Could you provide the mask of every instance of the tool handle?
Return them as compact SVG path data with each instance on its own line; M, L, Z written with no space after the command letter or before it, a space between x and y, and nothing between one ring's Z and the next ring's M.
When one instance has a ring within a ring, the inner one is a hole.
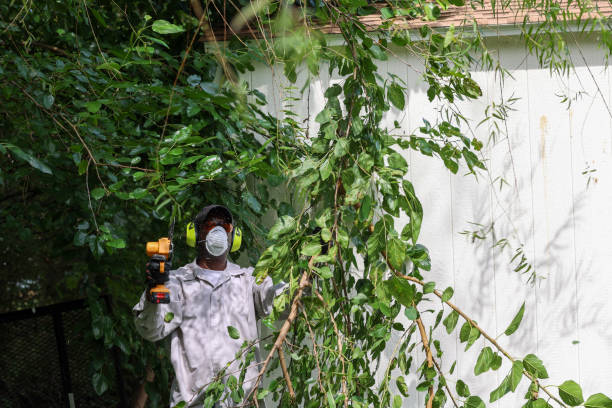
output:
M166 257L162 255L154 254L147 265L147 272L149 284L148 294L149 301L156 304L163 303L170 303L170 290L164 285L169 279L169 274L171 267L171 263L167 261Z

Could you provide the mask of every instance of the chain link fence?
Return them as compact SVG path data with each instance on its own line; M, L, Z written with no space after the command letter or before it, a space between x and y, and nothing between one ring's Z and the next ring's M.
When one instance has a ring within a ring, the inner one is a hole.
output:
M91 360L93 354L98 353L100 349L87 334L91 331L91 319L85 303L81 300L29 310L0 314L0 405L4 408L41 407L56 408L95 407L127 407L119 366L119 354L110 350L105 358L112 359L115 367L114 378L109 379L113 386L100 397L93 390Z

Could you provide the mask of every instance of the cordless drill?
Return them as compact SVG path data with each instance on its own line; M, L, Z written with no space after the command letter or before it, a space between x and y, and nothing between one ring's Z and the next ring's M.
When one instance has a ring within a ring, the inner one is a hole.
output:
M174 219L170 228L168 237L161 238L157 241L149 242L146 243L146 254L150 257L148 269L153 280L153 286L149 288L148 299L153 303L157 304L161 303L166 304L170 302L170 290L164 285L169 279L168 275L171 269L171 262L173 251L173 247L172 238L174 226Z

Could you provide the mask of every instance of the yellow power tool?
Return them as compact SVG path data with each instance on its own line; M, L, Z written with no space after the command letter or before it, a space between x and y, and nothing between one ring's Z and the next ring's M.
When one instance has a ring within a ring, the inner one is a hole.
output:
M168 275L171 269L171 263L173 252L173 242L172 242L174 226L174 219L173 219L168 236L161 238L157 241L149 242L146 243L146 254L150 257L149 266L149 270L154 283L154 286L149 289L149 300L153 303L157 304L161 303L166 304L170 302L170 290L164 285L169 279Z

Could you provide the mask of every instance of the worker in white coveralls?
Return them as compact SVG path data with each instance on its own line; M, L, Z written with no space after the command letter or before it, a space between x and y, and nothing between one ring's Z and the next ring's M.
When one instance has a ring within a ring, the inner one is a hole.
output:
M244 268L227 261L228 252L239 242L232 215L227 208L219 205L211 205L204 208L194 219L195 237L194 241L198 251L196 260L171 272L166 285L170 291L170 302L166 304L156 304L149 302L146 290L134 310L137 331L148 341L158 341L170 335L171 360L175 373L175 379L172 385L170 407L184 400L187 406L202 404L206 397L205 392L207 385L218 378L225 383L230 374L239 377L241 359L236 356L245 340L252 342L258 339L256 321L271 312L274 298L283 291L285 283L274 285L269 276L258 285L252 274L254 268ZM255 360L247 368L243 388L245 398L250 394L258 372ZM230 398L222 398L214 407L228 407L235 403ZM229 334L228 325L236 328L241 336L235 339ZM256 347L256 360L260 357Z

